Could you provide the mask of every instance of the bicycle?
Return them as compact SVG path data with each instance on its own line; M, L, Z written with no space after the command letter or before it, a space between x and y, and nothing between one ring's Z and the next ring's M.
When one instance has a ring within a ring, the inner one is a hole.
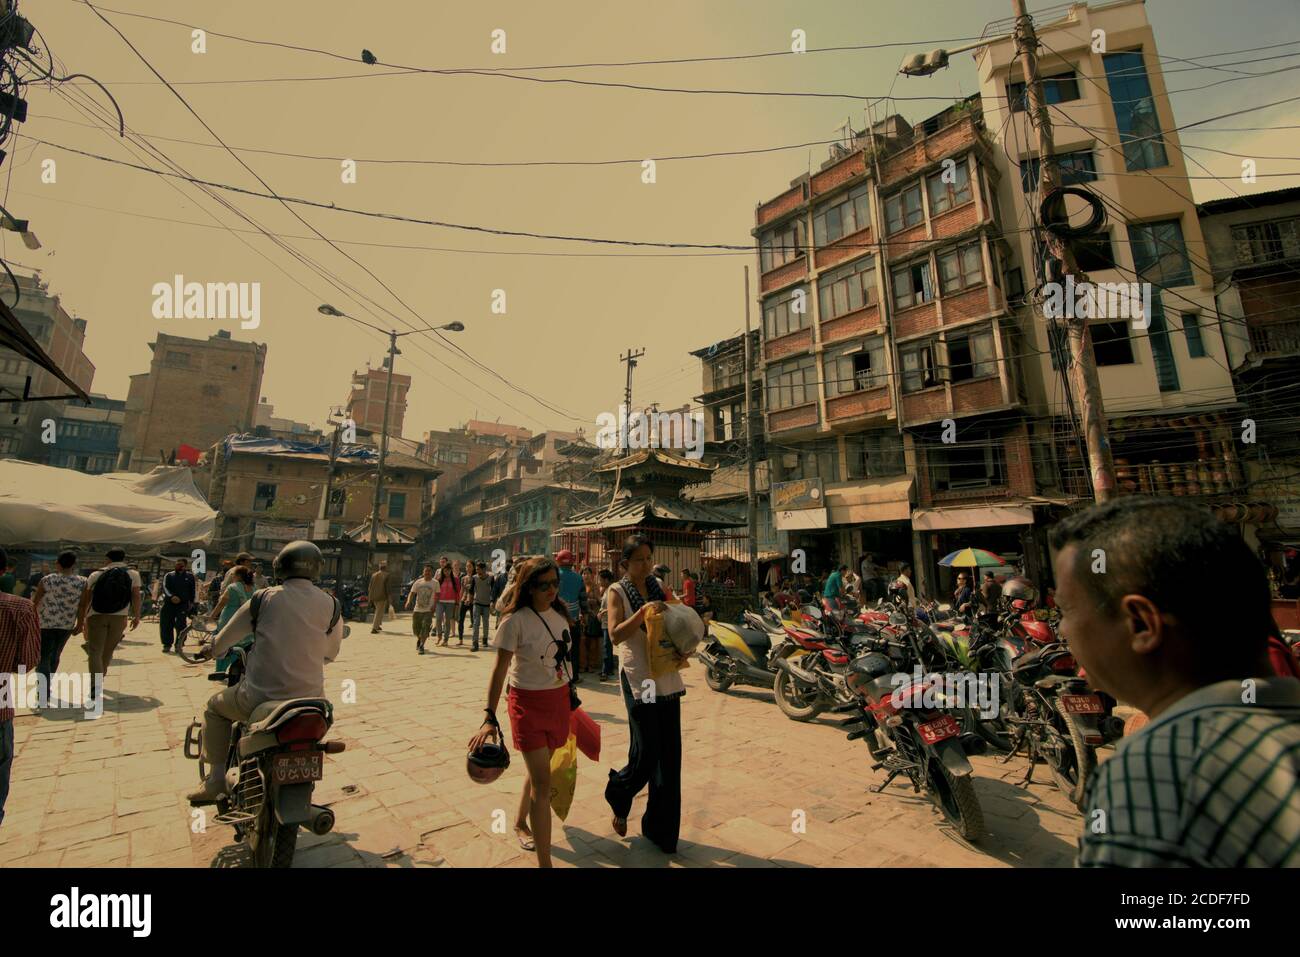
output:
M206 617L194 616L178 634L175 640L175 648L178 655L187 663L198 664L211 659L211 651L215 643L215 637L219 629L217 622Z

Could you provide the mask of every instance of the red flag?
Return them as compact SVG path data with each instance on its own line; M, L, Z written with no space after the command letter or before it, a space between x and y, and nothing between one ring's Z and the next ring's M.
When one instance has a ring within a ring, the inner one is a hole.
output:
M202 453L200 449L191 446L187 444L182 443L177 450L176 455L176 459L191 466L197 466Z

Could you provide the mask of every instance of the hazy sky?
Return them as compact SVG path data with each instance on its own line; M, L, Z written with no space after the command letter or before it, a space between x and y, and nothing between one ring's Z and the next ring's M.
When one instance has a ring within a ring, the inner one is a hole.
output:
M679 253L504 237L298 207L301 216L382 279L420 318L271 199L219 194L320 265L327 277L355 287L383 308L336 288L189 185L13 137L3 168L6 209L30 221L44 248L33 253L9 235L4 250L9 261L39 268L70 309L88 320L87 351L97 368L94 390L124 398L129 375L147 370L156 332L207 337L218 322L154 319L152 286L180 274L188 281L261 283L261 327L233 335L269 344L263 392L281 416L317 423L346 396L351 371L382 356L384 337L348 321L318 316L321 301L383 328L463 321L467 330L450 336L475 359L576 418L546 410L426 333L403 338L398 369L414 376L405 431L411 437L477 416L534 428L588 428L621 400L625 372L617 357L630 346L646 348L635 379L636 398L674 407L700 392L699 364L686 352L740 332L745 318L741 267L754 264L752 253ZM864 104L849 99L700 95L530 82L494 76L417 74L299 82L265 82L268 78L383 73L385 68L208 36L206 54L193 53L190 29L113 13L103 11L230 146L336 157L325 160L239 154L277 193L351 207L508 230L666 242L748 244L754 206L826 156L825 146L747 156L659 162L654 185L643 184L641 164L494 168L380 164L381 159L433 159L483 163L622 159L769 147L830 139L847 120L863 126ZM215 31L356 55L366 47L383 62L419 67L505 69L613 61L725 56L789 50L792 30L805 30L809 48L908 41L912 46L685 64L534 71L528 75L682 87L885 95L905 51L979 35L987 22L1009 16L1008 0L833 0L829 2L610 2L434 4L419 2L114 0L111 8L172 18ZM90 73L113 90L129 126L198 178L262 189L222 148L166 140L216 141L119 38L79 0L23 0L20 10L40 28L62 71ZM1295 0L1149 0L1160 55L1188 57L1300 40ZM141 148L102 131L105 97L91 85L30 86L28 120L17 132L136 163ZM1300 93L1300 71L1173 94L1179 124ZM937 98L896 104L913 122L978 89L973 58L965 53L934 78L897 80L893 95ZM1300 129L1268 132L1185 133L1183 143L1263 156L1300 156ZM1300 125L1298 103L1211 124L1240 127ZM1197 70L1169 75L1171 91L1230 78L1225 72ZM1240 174L1239 158L1188 149L1214 173ZM1244 193L1300 184L1292 177L1232 187ZM338 157L358 159L357 183L343 184ZM1300 169L1300 161L1259 160L1259 173ZM1253 71L1300 64L1294 56L1237 67ZM1216 183L1195 182L1198 200L1229 194ZM1232 60L1300 52L1299 45L1224 58ZM57 183L41 183L42 160L57 161ZM492 30L506 30L507 53L492 54ZM497 289L506 291L506 315L490 311Z

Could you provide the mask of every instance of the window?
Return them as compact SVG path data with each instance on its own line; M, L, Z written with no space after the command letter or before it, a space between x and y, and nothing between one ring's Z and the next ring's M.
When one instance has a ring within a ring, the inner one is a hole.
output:
M895 432L865 433L850 436L846 438L847 479L868 479L905 474L906 470L904 459L902 437Z
M1162 303L1160 297L1152 296L1150 321L1150 325L1147 331L1153 355L1158 387L1161 392L1176 392L1180 388L1176 365Z
M1006 291L1008 302L1014 305L1023 304L1025 297L1025 291L1022 272L1020 268L1013 268L1006 271Z
M875 258L868 257L825 274L818 280L819 308L822 320L831 319L879 302L876 287Z
M1207 356L1200 325L1200 315L1196 313L1182 313L1182 319L1183 329L1187 344L1189 357L1194 358Z
M765 273L797 258L803 254L803 233L801 220L795 219L762 235L760 245L760 259L761 271Z
M1108 230L1104 230L1095 235L1068 240L1079 268L1084 271L1098 271L1116 268L1113 249Z
M827 398L860 390L882 387L886 384L885 362L883 340L879 337L873 337L868 344L848 347L827 354L824 363Z
M816 383L817 373L817 364L814 356L809 355L777 364L768 368L767 377L769 394L767 404L769 409L774 410L792 407L816 400L818 396Z
M1094 154L1089 149L1054 156L1053 161L1058 171L1058 180L1061 185L1074 185L1094 181L1098 178ZM1020 168L1023 191L1028 194L1038 189L1041 164L1039 157L1027 157L1020 162Z
M332 488L330 491L326 517L342 517L346 503L347 498L345 489L339 488Z
M971 200L972 194L967 163L964 159L952 168L952 178L954 182L945 182L945 172L934 173L926 179L930 205L930 213L932 217Z
M889 235L920 223L924 217L920 183L912 185L885 199L885 209L887 222L886 230Z
M253 511L266 511L272 508L275 503L277 486L272 483L257 483L256 488L253 506Z
M1044 98L1047 105L1081 99L1076 72L1073 70L1042 79ZM1027 105L1027 85L1022 82L1008 83L1008 98L1012 112L1020 112L1025 110Z
M808 288L801 285L764 301L763 308L765 338L773 339L808 327L810 320L808 304Z
M985 331L950 338L947 343L950 382L958 382L980 377L996 375L997 371L992 332Z
M976 242L942 251L936 255L941 288L944 295L949 295L966 288L984 284L982 257L980 243Z
M955 445L932 447L928 455L932 489L939 491L951 491L1005 485L1007 481L1005 442L998 436L986 434Z
M391 492L388 495L388 517L395 519L402 519L405 513L407 493Z
M803 479L819 478L824 482L839 482L838 455L835 445L819 449L808 449L785 453L780 456L781 481L791 481Z
M932 387L940 384L935 374L933 342L899 346L899 357L903 372L902 381L902 389L905 394Z
M894 305L896 309L905 309L928 302L935 297L931 282L929 260L923 259L893 270L892 274L894 295Z
M1132 364L1134 360L1131 340L1128 335L1128 323L1124 321L1105 323L1094 323L1089 326L1092 339L1094 353L1097 366Z
M853 189L838 199L817 208L813 222L815 245L822 246L870 226L869 190L866 184Z
M1290 219L1231 227L1231 233L1235 244L1238 264L1247 265L1294 258L1300 258L1300 219Z
M1128 229L1135 270L1143 280L1152 282L1164 288L1193 284L1193 280L1182 230L1178 219L1129 225Z
M1103 55L1103 61L1126 163L1127 170L1131 171L1168 166L1167 155L1162 141L1160 125L1143 60L1142 52L1138 50Z

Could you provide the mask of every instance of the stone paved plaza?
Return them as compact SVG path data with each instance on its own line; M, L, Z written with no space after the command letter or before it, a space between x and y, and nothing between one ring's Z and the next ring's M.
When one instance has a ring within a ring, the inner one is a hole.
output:
M1040 768L1028 790L1019 786L1026 762L975 757L978 793L991 831L976 849L960 840L924 799L896 780L882 795L866 791L881 780L862 741L849 741L830 715L802 725L784 718L767 691L742 689L719 695L705 686L699 664L691 664L683 707L683 824L678 856L666 858L637 833L645 793L634 806L625 840L614 835L602 791L609 768L623 765L628 728L617 684L585 676L580 691L586 709L602 725L603 747L598 767L581 757L576 797L568 821L555 827L555 865L588 867L747 866L1069 866L1082 820ZM334 808L337 827L326 837L301 832L294 866L457 867L530 867L534 857L519 850L510 829L524 770L518 759L496 785L477 786L465 775L465 744L479 723L493 655L453 646L417 657L405 614L377 637L355 622L338 661L327 667L327 694L336 704L333 737L346 741L347 751L329 758L314 801ZM18 712L12 788L0 837L0 866L249 867L249 857L227 826L199 827L182 795L197 784L197 765L181 754L185 728L219 686L205 679L212 666L189 665L159 649L156 625L145 622L121 644L108 679L104 715L88 721L80 710ZM71 639L63 656L63 670L86 668L79 638ZM342 703L345 682L355 682L355 703ZM792 824L798 816L807 823L800 834Z

